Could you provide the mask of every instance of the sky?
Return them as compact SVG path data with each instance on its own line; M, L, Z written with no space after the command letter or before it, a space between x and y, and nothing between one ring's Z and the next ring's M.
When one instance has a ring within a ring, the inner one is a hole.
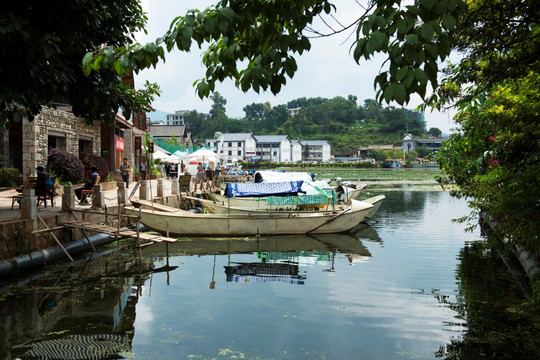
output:
M270 91L257 93L251 90L245 93L235 87L232 80L217 84L216 89L226 100L226 115L232 118L244 117L244 107L253 103L264 103L268 101L274 106L284 104L294 99L318 97L331 99L337 96L347 97L353 95L357 96L359 106L363 105L364 99L375 99L376 92L372 84L384 61L381 55L357 64L349 51L355 36L350 30L339 35L330 37L311 39L312 48L309 52L295 56L299 68L293 78L289 79L280 92L275 97ZM155 68L144 70L135 75L135 86L140 87L147 81L159 84L163 94L153 102L153 107L168 114L178 110L194 110L208 114L212 103L210 99L201 100L197 95L193 83L204 76L205 70L201 61L202 51L193 43L190 53L176 50L166 54L166 61L158 64ZM175 16L184 15L188 9L203 9L216 2L208 0L142 0L141 4L148 17L147 30L148 34L140 33L136 35L137 41L143 44L162 36L168 29ZM355 0L334 0L338 11L333 15L343 25L350 24L359 17L363 10ZM452 112L432 112L425 112L426 128L437 127L445 134L450 133L455 126ZM420 97L414 96L406 108L413 109L421 103ZM329 33L330 29L319 21L313 27L325 33ZM325 20L334 28L338 28L337 21L326 15ZM156 121L155 114L149 116ZM400 107L395 102L392 106Z

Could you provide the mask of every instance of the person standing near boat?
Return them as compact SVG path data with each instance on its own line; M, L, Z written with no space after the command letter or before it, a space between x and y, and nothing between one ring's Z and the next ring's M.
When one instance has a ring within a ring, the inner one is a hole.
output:
M146 180L146 174L148 167L148 165L146 161L146 157L142 157L142 161L139 167L139 169L141 177L142 180Z
M205 169L201 162L200 161L197 167L197 171L196 178L197 184L203 183L205 175L204 170Z
M123 182L126 184L126 188L129 188L129 175L132 169L130 164L128 162L126 157L123 158L123 162L120 166L120 169Z

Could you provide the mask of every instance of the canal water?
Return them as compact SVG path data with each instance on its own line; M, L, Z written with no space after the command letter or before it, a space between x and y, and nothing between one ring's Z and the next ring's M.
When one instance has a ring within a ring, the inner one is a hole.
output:
M434 359L438 358L457 359L502 358L538 359L538 331L525 315L509 319L500 311L523 300L523 292L498 257L473 245L481 239L479 231L464 232L465 225L450 221L470 212L465 202L451 197L447 192L388 190L363 194L368 197L382 192L386 197L372 225L359 225L350 234L226 239L187 239L169 246L169 259L164 244L145 247L141 263L127 243L117 254L115 244L78 258L74 264L56 263L0 285L0 359Z

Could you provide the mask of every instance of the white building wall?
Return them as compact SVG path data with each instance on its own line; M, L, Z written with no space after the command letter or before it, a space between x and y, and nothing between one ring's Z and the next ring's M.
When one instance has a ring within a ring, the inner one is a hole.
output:
M302 146L300 142L295 142L291 147L291 161L294 163L301 162L302 160Z
M322 153L322 162L327 162L330 160L331 156L331 147L327 142L324 146L323 144Z
M256 141L254 137L252 136L251 136L247 138L245 142L245 155L244 153L245 158L250 158L256 156Z
M280 145L279 155L280 162L287 163L291 161L291 142L288 138L284 138L286 139L283 139Z

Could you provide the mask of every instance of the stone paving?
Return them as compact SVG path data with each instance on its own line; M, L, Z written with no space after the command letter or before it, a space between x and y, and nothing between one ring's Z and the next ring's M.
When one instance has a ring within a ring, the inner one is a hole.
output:
M0 191L0 222L17 220L21 218L21 211L18 203L14 204L12 210L12 197L20 194L14 188L11 189ZM37 212L42 218L45 217L56 215L61 212L61 204L62 200L61 196L54 197L57 206L51 207L49 200L46 209L42 204L37 207ZM114 189L103 191L105 203L107 207L115 207L118 203L118 188L114 188ZM150 188L148 200L149 200L157 196L157 192L158 180L148 180L146 184L150 184ZM168 179L163 179L163 196L172 195L172 180ZM90 209L92 205L81 205L76 202L74 207L77 209ZM130 183L127 191L128 197L132 192L137 183ZM133 199L140 199L140 195L141 185L133 195Z

